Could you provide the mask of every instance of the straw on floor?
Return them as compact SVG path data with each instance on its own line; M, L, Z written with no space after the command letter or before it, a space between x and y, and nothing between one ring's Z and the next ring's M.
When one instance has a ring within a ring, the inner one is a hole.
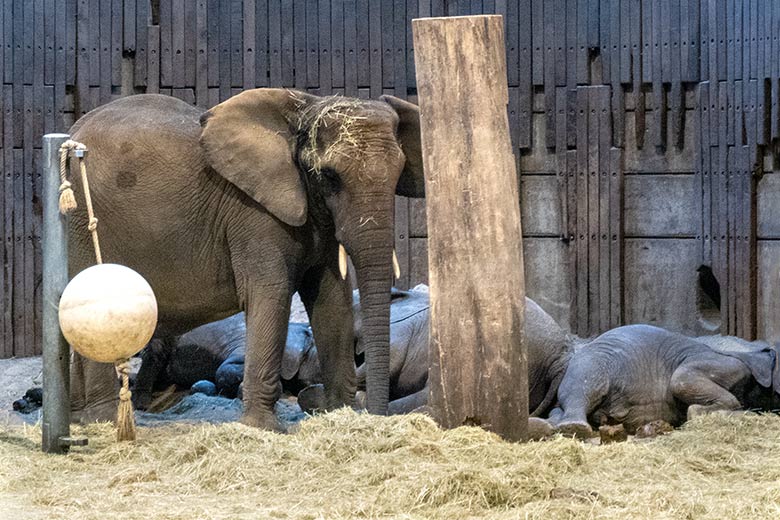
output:
M383 418L343 410L304 421L296 434L279 435L235 424L183 424L139 429L136 443L115 443L112 426L96 425L81 430L90 437L90 446L62 457L41 454L39 427L0 429L0 509L15 518L151 519L238 518L323 519L360 518L453 519L480 518L780 518L780 419L776 416L708 416L697 419L671 435L647 441L598 446L560 437L544 442L511 445L476 427L444 431L423 415Z

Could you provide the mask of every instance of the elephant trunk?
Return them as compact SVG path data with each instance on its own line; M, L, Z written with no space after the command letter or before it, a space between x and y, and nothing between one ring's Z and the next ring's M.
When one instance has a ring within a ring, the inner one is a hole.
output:
M351 250L357 278L360 295L360 309L362 324L360 340L366 356L366 377L367 409L370 413L386 415L389 401L389 369L390 311L391 289L393 278L392 248L393 230L390 224L363 233L358 242L361 246Z

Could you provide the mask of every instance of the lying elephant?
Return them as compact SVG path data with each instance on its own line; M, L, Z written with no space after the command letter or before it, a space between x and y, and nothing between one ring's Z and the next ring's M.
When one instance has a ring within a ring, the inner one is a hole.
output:
M428 403L428 361L429 297L425 290L393 291L391 303L390 371L391 381L391 399L389 410L391 414L407 413ZM531 299L526 298L525 322L526 326L525 335L528 352L529 412L533 417L540 417L553 405L558 384L563 375L576 338L566 334L550 315ZM323 396L321 388L312 388L299 395L299 402L304 409L317 408ZM362 364L356 370L359 389L365 388L366 366ZM361 337L360 312L356 312L356 339Z
M171 344L164 344L158 340L153 340L141 353L142 364L134 383L133 400L136 409L146 409L150 403L153 391L174 384L188 389L200 381L214 382L216 393L232 399L238 395L243 376L246 347L246 327L243 312L225 319L201 326L173 339ZM322 378L311 330L307 324L290 322L282 362L281 376L283 389L293 393L308 385L321 382Z
M621 423L630 434L643 425L659 419L676 426L684 422L689 414L714 410L734 410L742 408L765 407L780 389L780 375L776 366L777 353L764 342L747 342L736 338L715 336L692 338L649 325L628 325L606 332L588 344L578 348L570 360L557 394L558 404L550 414L549 420L562 431L583 436L590 435L592 425Z
M200 327L178 338L175 348L160 349L153 346L143 354L143 363L138 375L134 395L139 394L137 406L142 407L148 403L154 381L160 379L157 385L174 383L188 387L200 379L215 381L218 391L229 396L235 395L243 368L243 344L246 332L241 316L236 316ZM429 300L425 290L400 291L394 289L391 294L390 383L390 413L404 413L425 404L427 400ZM532 300L526 298L526 334L528 349L529 383L529 411L535 416L541 416L554 402L557 386L564 373L575 338L566 334L548 314ZM322 390L318 356L309 329L303 324L290 324L282 365L282 382L285 389L293 393L307 386L298 396L301 407L307 410L322 408L324 396ZM358 295L355 291L352 304L356 307L355 337L358 345L362 334ZM358 386L365 389L366 365L361 363L357 369ZM220 381L220 373L228 373L229 387ZM173 354L158 354L159 349ZM193 367L195 359L201 366Z

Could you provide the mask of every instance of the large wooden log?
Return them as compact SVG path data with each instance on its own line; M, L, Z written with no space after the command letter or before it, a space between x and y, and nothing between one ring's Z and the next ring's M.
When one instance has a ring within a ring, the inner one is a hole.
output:
M498 16L417 19L413 24L426 186L431 304L430 404L439 423L448 428L466 424L479 425L508 439L520 440L526 437L528 414L527 357L523 342L525 292L517 176L507 120L508 95L502 18Z

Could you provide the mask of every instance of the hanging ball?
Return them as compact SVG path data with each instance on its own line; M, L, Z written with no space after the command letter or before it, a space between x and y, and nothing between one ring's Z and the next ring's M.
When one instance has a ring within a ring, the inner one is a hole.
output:
M157 321L157 303L151 287L141 275L127 267L115 264L99 264L84 270L72 279L63 292L59 306L59 322L64 337L78 353L94 361L112 363L129 358L141 350L152 337Z

